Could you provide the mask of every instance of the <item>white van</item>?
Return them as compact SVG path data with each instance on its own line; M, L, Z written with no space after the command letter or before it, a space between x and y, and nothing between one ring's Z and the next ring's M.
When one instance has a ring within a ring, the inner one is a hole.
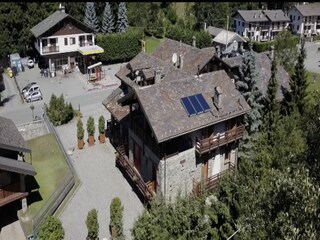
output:
M37 85L32 85L28 90L23 93L24 94L24 98L27 98L32 92L36 91L40 91L40 86L36 84Z

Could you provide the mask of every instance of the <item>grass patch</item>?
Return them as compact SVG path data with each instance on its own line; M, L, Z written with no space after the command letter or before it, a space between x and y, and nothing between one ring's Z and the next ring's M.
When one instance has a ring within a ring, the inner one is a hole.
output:
M146 39L146 53L150 54L151 55L154 51L160 44L160 43L164 41L165 38L160 39L153 37L151 37Z
M312 99L312 95L311 93L318 90L319 92L320 90L320 74L311 72L309 71L307 71L307 76L308 82L309 84L307 89L310 94L309 94L311 102L312 101L314 101L314 99ZM314 80L314 76L316 76L315 81Z
M29 196L31 196L33 193L36 197L28 199L28 211L24 214L20 211L20 216L30 221L25 222L27 226L25 228L29 230L32 218L38 213L41 208L55 191L65 180L69 173L69 169L63 154L53 134L48 134L43 136L32 139L27 141L27 145L31 148L32 152L32 164L37 173L33 180L35 179L34 183L39 185L39 190L38 194L34 194L38 192L35 188ZM27 162L31 162L30 155L26 154L25 158ZM27 188L31 186L27 182Z

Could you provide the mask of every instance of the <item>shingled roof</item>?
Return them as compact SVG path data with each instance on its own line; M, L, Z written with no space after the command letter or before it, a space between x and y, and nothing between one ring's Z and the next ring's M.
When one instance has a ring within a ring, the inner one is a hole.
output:
M263 14L262 10L238 10L239 15L247 22L264 22L268 21L268 18Z
M212 48L211 51L203 51L200 49L187 44L170 39L166 39L165 41L161 43L159 47L153 52L152 56L156 57L156 58L161 60L168 64L173 66L172 59L173 54L176 53L179 59L180 54L183 56L183 64L181 69L187 73L195 75L198 71L198 66L200 67L200 71L214 56L214 52Z
M316 3L304 4L296 5L295 8L300 12L302 16L320 16L320 3L318 2L314 2Z
M289 17L286 15L285 14L282 10L265 10L263 11L264 13L270 21L274 22L278 22L281 21L281 22L285 21L289 22L291 21Z
M36 174L36 172L31 164L19 160L15 160L8 158L0 156L0 168L1 170L13 172L21 174L35 176Z
M0 118L0 148L6 149L19 152L24 152L31 153L31 150L27 145L21 134L12 120L7 118L1 117Z
M269 52L264 52L256 54L256 67L258 71L258 80L257 85L264 96L266 93L268 82L271 76L271 60L269 56L268 57ZM277 66L277 70L276 77L278 81L279 85L278 94L278 99L282 99L283 97L283 93L282 89L284 88L288 91L290 89L289 84L289 79L290 79L289 75L285 70L279 63ZM242 63L242 56L237 57L224 59L223 60L224 62L228 64L231 68L240 67Z
M203 74L199 78L191 77L173 81L163 81L158 84L134 89L141 107L146 117L158 143L165 141L170 139L202 128L234 117L240 115L244 114L251 109L241 94L236 90L232 81L224 70L219 71ZM203 95L210 107L211 111L190 117L188 115L181 103L181 98L200 93ZM221 90L223 96L220 111L213 105L212 96L213 98L215 89L218 85Z
M69 18L76 22L77 22L82 25L91 32L93 32L93 30L87 26L82 22L78 21L68 14L60 10L58 10L46 18L30 29L30 30L35 37L36 38L40 37L42 35L49 30L55 26L60 22L67 18Z

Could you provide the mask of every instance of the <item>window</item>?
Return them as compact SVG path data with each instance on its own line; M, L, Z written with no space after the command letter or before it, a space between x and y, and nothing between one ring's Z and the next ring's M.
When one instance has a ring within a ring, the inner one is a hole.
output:
M300 20L300 16L299 15L297 20Z
M297 25L297 31L299 31L299 25Z
M293 17L293 20L295 20L295 14Z
M242 27L244 27L244 22L242 22Z
M64 45L67 46L68 44L68 38L64 38Z
M240 21L238 21L238 26L240 26Z
M233 25L236 26L236 21L235 19Z
M72 37L70 39L70 45L74 45L75 43L75 39L76 38Z
M47 39L43 39L42 42L42 46L44 47L48 45L48 40Z
M290 19L292 22L292 15L290 15Z

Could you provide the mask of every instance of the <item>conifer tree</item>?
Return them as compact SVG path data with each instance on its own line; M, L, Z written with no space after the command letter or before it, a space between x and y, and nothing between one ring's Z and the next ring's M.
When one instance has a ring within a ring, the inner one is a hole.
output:
M265 131L267 132L269 145L273 145L272 133L274 132L277 122L279 118L279 111L280 107L277 99L278 85L277 78L276 80L277 64L276 59L272 59L271 72L271 77L269 80L265 99L264 112L264 122L263 126Z
M127 32L129 26L127 17L127 13L126 6L125 2L120 2L118 12L117 29L118 32Z
M89 27L94 30L95 34L96 33L99 31L98 20L96 14L96 12L94 2L87 2L86 8L85 15L84 23Z
M239 90L244 97L247 102L252 109L252 111L245 115L245 119L244 120L247 132L250 135L258 131L261 124L262 123L261 118L262 118L261 113L263 105L261 104L263 97L257 86L257 82L258 74L256 67L256 61L255 54L252 49L252 42L250 45L250 51L244 56L242 60L242 64L240 68L240 77L236 84Z
M290 83L290 90L288 102L289 110L288 108L289 112L290 113L296 110L302 115L303 114L307 104L307 86L308 88L307 76L306 71L304 65L304 60L306 56L304 45L304 39L301 44L300 53L298 57L298 60L295 66L295 70L294 74L290 80L289 85Z
M111 9L109 2L106 2L104 11L103 16L102 27L102 31L104 34L108 34L113 32L114 28L114 20Z

